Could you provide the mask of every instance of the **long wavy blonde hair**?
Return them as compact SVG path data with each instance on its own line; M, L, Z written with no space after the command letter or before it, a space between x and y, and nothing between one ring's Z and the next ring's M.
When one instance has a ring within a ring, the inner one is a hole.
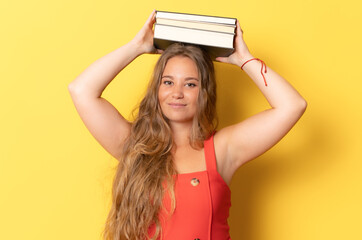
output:
M160 236L162 231L159 219L159 212L163 206L162 201L165 193L170 194L171 206L170 217L174 211L176 205L174 189L175 180L172 176L177 174L173 164L171 152L173 145L172 132L167 119L162 112L158 100L158 92L161 81L162 74L169 59L175 56L185 56L194 61L198 69L200 84L197 113L194 117L189 140L192 147L196 149L202 149L204 140L210 137L217 127L216 106L216 83L213 63L209 55L201 48L191 45L176 43L168 47L162 54L156 64L145 96L140 104L137 117L132 124L131 131L123 147L122 153L113 182L112 195L112 205L102 233L104 240L133 240L156 239ZM152 223L156 225L156 230L151 239L148 235L148 230ZM162 184L166 181L166 187Z

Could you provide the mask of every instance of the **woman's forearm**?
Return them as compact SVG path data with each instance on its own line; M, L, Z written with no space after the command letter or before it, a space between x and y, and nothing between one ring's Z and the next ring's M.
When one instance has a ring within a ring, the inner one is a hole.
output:
M74 80L68 86L69 90L90 97L100 97L102 93L106 87L117 75L124 68L137 57L142 54L139 49L138 45L132 41L126 44L104 56L94 62L87 68Z
M263 68L263 73L268 86L265 86L264 79L261 73L262 63L257 60L253 60L246 63L243 67L243 69L259 88L271 106L273 108L294 109L299 108L303 110L303 112L306 107L306 102L305 100L290 83L266 65L267 71L265 74L265 68ZM240 67L246 60L255 58L251 55L246 58L240 61L237 65Z

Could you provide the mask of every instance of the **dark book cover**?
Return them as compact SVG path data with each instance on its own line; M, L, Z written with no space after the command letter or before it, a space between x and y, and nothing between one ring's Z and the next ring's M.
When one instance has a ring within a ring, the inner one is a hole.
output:
M194 45L200 47L206 50L206 51L210 56L213 59L211 60L215 60L216 57L227 57L231 55L233 53L234 49L235 48L224 48L212 46L183 42L181 42L185 44ZM164 50L169 46L172 44L177 42L178 41L173 41L171 40L154 38L154 44L156 48Z

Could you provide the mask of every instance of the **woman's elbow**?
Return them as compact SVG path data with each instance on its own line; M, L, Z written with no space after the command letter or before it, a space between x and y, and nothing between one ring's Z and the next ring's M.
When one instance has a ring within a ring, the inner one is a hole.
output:
M295 99L292 101L291 101L283 107L285 113L290 116L295 116L299 118L303 115L306 110L307 106L307 102L304 98L300 97L301 98Z
M300 116L302 116L306 110L306 109L308 105L307 101L303 98L301 96L301 100L300 98L299 101L296 102L294 106L294 111L297 111Z
M303 98L301 98L299 106L302 111L305 112L306 109L308 105L307 101Z

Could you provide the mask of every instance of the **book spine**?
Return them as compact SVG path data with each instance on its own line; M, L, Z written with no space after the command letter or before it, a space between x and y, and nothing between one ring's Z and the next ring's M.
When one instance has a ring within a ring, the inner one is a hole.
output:
M197 21L215 23L230 25L235 25L236 23L236 18L230 18L214 16L206 15L193 14L183 13L172 12L162 11L157 11L156 9L156 17L178 20Z
M206 50L212 59L213 60L215 60L216 57L226 57L233 53L234 49L235 48L229 48L219 47L201 44L196 45ZM169 46L174 43L178 42L180 41L170 40L168 39L154 38L154 43L157 48L161 49L165 49ZM191 44L193 43L188 43Z
M169 25L163 24L155 23L155 28L158 24L158 26L163 26L171 28L177 28L189 30L194 31L196 31L209 32L207 33L211 32L219 34L231 35L235 35L235 31L234 33L226 32L224 32L209 30L193 28L186 27L180 26Z
M235 34L229 33L223 33L211 31L199 30L181 27L177 27L165 25L155 24L154 38L158 38L166 40L167 39L173 41L185 42L195 44L205 44L211 46L226 48L233 48L233 40Z
M236 27L236 24L225 24L213 22L202 22L194 20L188 20L172 19L160 17L156 17L156 23L158 19L159 20L162 20L176 22L180 22L185 23L183 22L192 23L196 23L202 25L203 25L220 26L234 28Z

